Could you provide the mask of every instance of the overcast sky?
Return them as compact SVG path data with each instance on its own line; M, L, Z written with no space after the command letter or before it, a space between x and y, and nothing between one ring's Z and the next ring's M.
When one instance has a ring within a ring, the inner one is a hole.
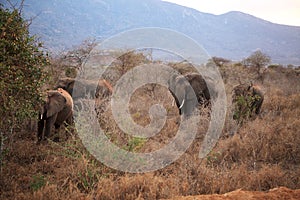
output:
M300 26L300 0L164 0L171 2L193 8L198 10L204 12L215 14L222 14L231 11L239 11L250 14L255 16L275 23L282 24Z

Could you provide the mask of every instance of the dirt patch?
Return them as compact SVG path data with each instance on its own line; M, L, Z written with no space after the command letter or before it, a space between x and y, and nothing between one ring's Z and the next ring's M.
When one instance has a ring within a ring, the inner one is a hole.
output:
M282 199L296 200L300 199L300 189L294 190L289 189L285 187L278 187L280 188L275 188L270 190L267 192L249 191L237 190L227 193L220 195L216 194L210 195L203 195L193 196L179 197L171 198L174 200L242 200L240 199L247 200L266 200L264 199L273 200L284 200Z

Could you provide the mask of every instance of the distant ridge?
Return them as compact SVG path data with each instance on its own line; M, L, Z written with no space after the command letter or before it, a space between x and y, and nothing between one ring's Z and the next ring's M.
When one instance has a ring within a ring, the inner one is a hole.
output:
M241 12L231 12L220 15L216 15L199 12L197 10L158 0L58 0L49 0L45 1L25 0L24 14L26 18L37 16L34 20L31 26L31 32L40 36L42 41L44 41L47 48L56 53L79 44L84 40L90 37L106 38L120 32L134 28L147 27L160 27L169 28L183 33L191 37L201 44L208 52L212 56L217 56L235 60L240 60L248 56L254 51L258 49L269 55L274 63L300 65L300 27L281 25L272 23Z

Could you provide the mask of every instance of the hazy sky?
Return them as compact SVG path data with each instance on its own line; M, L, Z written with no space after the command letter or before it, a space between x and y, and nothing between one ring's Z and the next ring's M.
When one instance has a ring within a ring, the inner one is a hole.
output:
M222 14L231 11L239 11L250 14L252 15L275 23L300 26L300 0L164 0L189 7L191 7L200 11L215 14Z

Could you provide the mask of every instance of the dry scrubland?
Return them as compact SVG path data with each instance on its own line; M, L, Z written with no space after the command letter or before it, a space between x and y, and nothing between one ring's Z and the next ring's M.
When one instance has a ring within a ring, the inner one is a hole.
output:
M221 137L218 143L208 156L202 160L197 157L201 143L208 126L209 116L207 109L203 110L196 139L184 155L180 159L163 169L154 172L139 174L124 173L107 167L96 160L86 151L72 127L60 129L60 135L67 135L69 139L56 143L50 141L46 144L35 145L35 130L28 127L26 122L23 130L18 130L7 143L8 149L1 171L0 186L0 199L166 199L178 197L205 194L223 194L239 189L251 191L267 191L273 188L284 186L292 190L282 188L276 191L282 192L280 197L299 198L299 190L294 190L300 187L300 69L283 68L279 66L272 66L263 72L263 83L256 81L262 86L265 96L261 115L237 127L229 112ZM148 152L158 149L169 141L175 135L178 128L178 118L177 109L171 106L172 97L168 93L166 88L149 86L138 89L131 99L130 111L134 120L141 125L149 124L148 107L155 101L164 104L168 111L168 120L160 134L148 140L143 140L127 136L119 130L112 118L111 110L102 105L99 122L106 131L111 140L124 149L137 152ZM244 67L240 64L230 62L218 66L223 77L229 102L232 88L242 80L243 82L253 80L255 73L249 68ZM230 198L234 193L230 193L226 195L200 197L204 199L217 199ZM173 65L178 69L185 71L185 64ZM262 199L265 195L277 193L273 191L268 193L260 193ZM244 191L238 195L247 195ZM186 197L186 199L193 199L193 197Z

